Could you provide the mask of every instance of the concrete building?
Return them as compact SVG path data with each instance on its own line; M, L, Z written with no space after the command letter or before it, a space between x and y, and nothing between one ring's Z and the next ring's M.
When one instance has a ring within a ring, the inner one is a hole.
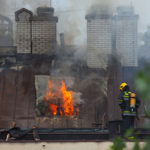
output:
M8 17L0 15L0 46L12 46L13 44L13 23L12 22Z
M52 8L48 8L41 7L37 8L37 16L34 16L32 12L26 9L21 9L16 12L17 32L16 36L17 42L17 49L18 53L23 53L42 54L48 54L52 52L56 47L56 23L58 22L58 18L56 17L54 17L54 9Z
M88 48L87 57L87 64L89 68L103 68L103 69L107 67L107 62L108 57L106 57L110 54L112 54L112 17L109 15L100 15L102 14L97 15L93 14L91 14L86 16L87 24L87 50Z
M133 7L122 6L117 8L117 13L114 17L115 32L116 46L116 51L119 56L120 59L123 67L137 67L138 65L138 61L137 50L138 52L137 45L137 33L138 29L137 28L138 19L138 15L135 14L134 11Z
M133 7L129 6L122 6L117 8L117 13L115 16L100 14L91 14L86 16L87 22L87 47L88 51L87 58L87 63L90 68L105 68L107 65L107 59L106 55L111 54L116 50L116 53L121 61L123 67L136 67L138 66L137 45L137 31L138 15L135 14L134 11Z

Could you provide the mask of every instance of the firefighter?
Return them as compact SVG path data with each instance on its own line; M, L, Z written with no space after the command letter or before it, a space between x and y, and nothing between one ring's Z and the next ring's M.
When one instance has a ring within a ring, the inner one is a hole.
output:
M131 92L127 83L126 84L125 82L120 85L120 90L121 92L118 99L118 103L122 111L123 125L123 130L124 132L131 128L135 129L134 128L134 121L137 116L137 111L139 107L140 103L139 99L137 98L136 94ZM128 138L135 138L132 136L130 137Z

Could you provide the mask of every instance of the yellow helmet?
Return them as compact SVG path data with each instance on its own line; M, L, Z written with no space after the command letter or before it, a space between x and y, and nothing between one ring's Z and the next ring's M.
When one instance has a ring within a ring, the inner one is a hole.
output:
M124 84L123 82L120 86L120 91L123 91L124 87L128 86L126 85L128 84L124 82Z

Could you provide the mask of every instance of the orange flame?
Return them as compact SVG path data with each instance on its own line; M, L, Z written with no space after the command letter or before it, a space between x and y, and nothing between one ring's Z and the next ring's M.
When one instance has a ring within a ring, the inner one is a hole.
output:
M59 86L54 84L52 80L49 80L48 83L47 92L46 90L45 100L48 101L49 101L50 105L49 103L50 110L52 115L57 115L58 112L60 115L61 116L65 115L66 116L73 116L74 114L73 97L73 93L75 92L71 91L67 91L67 88L64 81L61 81L61 87L59 84ZM56 111L58 111L57 107L61 108L59 110L59 112ZM54 88L58 87L57 88L57 89Z
M57 115L57 105L51 104L49 104L52 115Z
M61 84L62 82L61 93L62 91L63 100L63 104L64 112L65 116L73 116L74 114L73 99L72 95L72 91L67 91L67 89L65 84L62 80Z
M53 83L50 79L48 82L48 85L46 93L45 100L47 100L47 101L55 96L54 92L53 94L52 91L52 90L54 87Z

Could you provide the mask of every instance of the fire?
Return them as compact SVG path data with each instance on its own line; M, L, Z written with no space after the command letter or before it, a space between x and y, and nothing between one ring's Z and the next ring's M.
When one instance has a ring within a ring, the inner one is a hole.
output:
M49 104L49 105L51 109L50 108L52 115L57 115L57 105L51 104Z
M48 85L46 93L45 100L47 100L47 101L52 99L56 99L54 98L58 97L58 92L54 91L55 86L52 81L53 80L49 80L48 83Z
M61 81L61 85L60 83L56 85L52 80L49 80L48 83L47 92L46 90L45 100L49 102L49 108L52 115L68 116L72 116L76 113L74 113L74 109L73 100L74 102L73 96L74 92L72 91L68 91L66 85L64 81Z
M61 93L62 91L63 100L63 104L64 112L65 116L73 116L74 115L74 111L73 100L72 91L67 91L65 83L62 81L61 84L62 82Z

